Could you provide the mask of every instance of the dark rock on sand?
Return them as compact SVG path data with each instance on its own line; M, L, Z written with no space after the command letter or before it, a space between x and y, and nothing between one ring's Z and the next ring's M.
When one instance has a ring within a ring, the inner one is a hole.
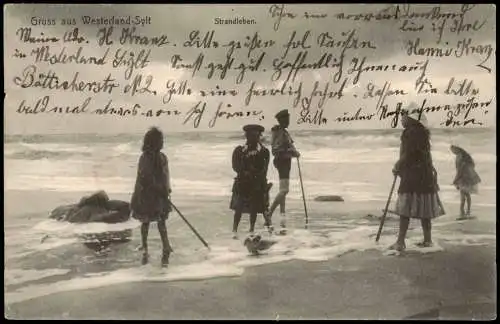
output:
M49 218L70 223L99 223L116 224L125 222L130 219L130 203L118 200L110 200L107 194L103 190L86 197L81 198L79 202L80 203L60 206L56 208L50 213ZM111 231L95 233L87 233L79 236L87 247L97 251L100 251L107 247L113 242L119 243L130 241L132 234L131 228L119 231Z
M341 196L337 195L326 195L324 196L319 196L314 198L315 201L324 202L343 202L344 200Z
M97 222L114 224L124 222L130 220L130 205L128 202L117 200L110 200L104 190L87 197L83 197L78 204L63 205L56 208L50 213L49 218L72 223L82 223Z

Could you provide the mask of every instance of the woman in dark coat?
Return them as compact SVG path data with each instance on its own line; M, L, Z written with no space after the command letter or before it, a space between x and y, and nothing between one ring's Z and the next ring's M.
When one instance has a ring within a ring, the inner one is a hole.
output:
M396 212L400 217L400 225L398 238L396 243L389 248L401 251L405 249L405 238L409 224L410 218L415 218L420 219L425 240L417 245L424 247L432 246L431 229L431 219L443 215L444 211L438 195L437 174L434 168L431 155L430 136L430 132L425 126L426 121L424 115L416 112L412 113L412 109L417 105L411 105L409 110L410 114L405 114L402 118L402 123L404 130L401 136L400 158L394 167L393 173L401 178L396 205Z
M260 136L264 129L261 125L245 125L244 129L247 141L245 145L239 145L234 149L232 157L232 166L237 175L234 181L230 208L235 211L233 226L233 237L237 238L236 234L242 213L250 213L250 232L253 232L258 212L264 214L268 207L269 203L269 187L267 181L267 174L270 157L270 151L260 143Z
M147 242L150 222L156 221L158 224L158 228L162 241L163 248L162 261L162 266L168 266L169 256L173 251L170 245L167 233L166 220L171 209L169 201L169 196L171 192L170 177L167 156L160 151L163 147L163 134L158 128L151 128L145 135L142 150L142 154L139 160L138 169L134 192L132 197L131 206L133 217L142 222L141 231L143 253L142 264L148 263L148 246Z

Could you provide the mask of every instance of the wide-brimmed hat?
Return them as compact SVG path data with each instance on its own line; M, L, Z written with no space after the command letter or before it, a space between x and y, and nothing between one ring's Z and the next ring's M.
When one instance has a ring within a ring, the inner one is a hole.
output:
M428 122L426 117L422 110L420 108L415 102L411 102L406 109L407 109L408 113L408 118L410 118L418 122L424 126L425 127L427 127Z
M288 113L288 109L284 109L280 111L275 115L275 118L279 120L280 119L284 117L286 117L290 116L289 111Z
M243 131L245 132L249 132L256 131L260 133L264 132L265 128L263 126L256 124L248 124L243 127Z

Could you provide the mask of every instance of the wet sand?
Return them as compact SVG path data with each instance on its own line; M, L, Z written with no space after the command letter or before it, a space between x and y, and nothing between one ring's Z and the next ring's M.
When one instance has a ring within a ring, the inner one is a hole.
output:
M383 256L380 251L355 252L324 262L312 262L293 261L248 268L241 277L193 281L163 282L149 282L122 284L82 291L64 292L34 299L6 306L6 317L10 319L239 319L403 319L411 318L434 319L496 319L496 246L454 246L441 244L446 250L429 254L409 253L399 256Z
M412 252L399 256L386 256L380 251L353 252L327 261L317 262L292 261L246 268L241 277L190 281L146 282L119 284L98 288L58 293L5 306L5 316L10 319L256 319L400 319L412 318L433 319L496 319L496 248L495 244L472 246L447 244L438 239L444 251L423 254ZM474 214L483 216L476 220L459 222L451 215L441 225L437 221L434 226L458 235L465 234L495 234L495 209L477 207ZM75 193L50 199L54 194L46 193L47 199L41 199L37 205L30 205L30 212L44 210L56 203L72 201ZM387 220L383 235L395 236L398 224L393 220ZM449 206L448 211L452 215L458 206ZM13 198L22 198L20 194L12 193ZM418 221L411 226L419 227ZM369 206L367 210L378 210Z

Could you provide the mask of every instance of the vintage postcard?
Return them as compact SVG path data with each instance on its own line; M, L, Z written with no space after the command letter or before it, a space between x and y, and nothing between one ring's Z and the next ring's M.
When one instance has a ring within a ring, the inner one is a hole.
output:
M496 5L490 4L38 4L5 4L4 9L4 277L5 317L11 319L131 319L136 320L283 319L495 319L496 311Z

